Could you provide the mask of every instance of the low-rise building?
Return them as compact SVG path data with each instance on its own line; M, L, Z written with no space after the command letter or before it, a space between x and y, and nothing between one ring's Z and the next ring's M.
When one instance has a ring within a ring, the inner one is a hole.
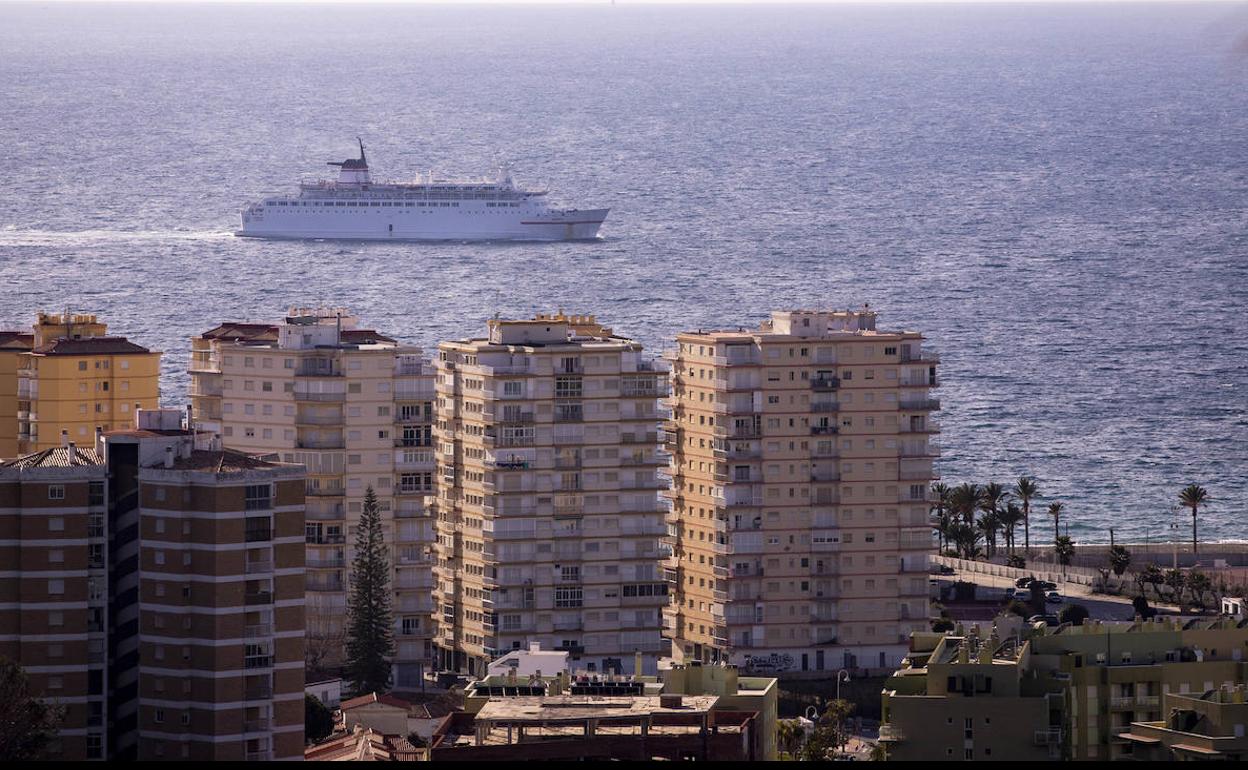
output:
M563 670L536 672L523 676L516 672L535 668L520 661L506 674L489 676L469 686L464 695L464 712L451 714L433 734L430 744L432 760L548 760L571 759L630 760L761 760L776 759L778 683L770 678L739 676L735 666L692 663L662 670L655 676Z
M1123 734L1137 734L1136 723L1155 723L1169 713L1163 699L1168 695L1191 698L1223 687L1232 688L1245 681L1248 652L1248 625L1228 618L1158 619L1147 621L1090 624L1049 629L1040 624L1013 632L995 628L991 632L963 631L961 627L948 635L913 634L908 663L887 680L883 693L883 722L880 736L891 759L1021 760L1032 759L1114 760L1132 757L1136 743Z
M1224 686L1198 695L1169 693L1162 695L1162 713L1167 716L1164 720L1131 723L1130 732L1122 733L1117 737L1125 740L1124 753L1140 761L1199 761L1203 760L1248 761L1248 705L1245 701L1245 685L1241 683L1232 687Z

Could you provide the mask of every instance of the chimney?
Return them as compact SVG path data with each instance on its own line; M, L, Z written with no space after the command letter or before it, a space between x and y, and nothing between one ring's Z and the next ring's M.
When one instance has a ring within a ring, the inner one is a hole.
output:
M69 446L69 435L68 430L62 430L60 436L61 434L61 446L64 448Z
M186 406L186 430L195 431L193 416L193 405L189 402Z
M174 466L174 450L172 446L166 446L165 450L164 467L171 470Z
M640 677L644 674L643 667L643 656L641 650L635 650L634 659L634 671L633 673L635 677Z
M94 436L95 437L94 448L97 453L102 453L102 435L103 433L102 426L96 426Z

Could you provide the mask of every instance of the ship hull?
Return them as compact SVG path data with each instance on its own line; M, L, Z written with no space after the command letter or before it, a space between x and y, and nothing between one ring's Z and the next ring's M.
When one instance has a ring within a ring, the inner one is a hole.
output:
M324 239L366 241L571 241L596 239L609 210L601 209L553 211L537 205L507 210L467 205L447 211L434 208L393 206L384 208L367 206L343 210L304 206L287 205L281 207L249 208L243 215L241 229L235 232L236 236L267 239Z

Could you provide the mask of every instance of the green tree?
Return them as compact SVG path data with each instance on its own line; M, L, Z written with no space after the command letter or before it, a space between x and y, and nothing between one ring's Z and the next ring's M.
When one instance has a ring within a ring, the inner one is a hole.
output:
M44 751L56 735L56 731L63 717L63 708L44 703L36 695L24 670L16 663L6 658L0 658L0 760L7 762L27 761L41 758Z
M394 653L393 624L389 585L391 568L380 517L380 508L373 488L369 485L356 531L355 552L351 572L347 611L348 623L346 662L347 673L357 695L372 692L385 692L389 686L391 671L389 659Z
M317 698L310 694L305 694L305 744L311 744L318 743L331 734L335 726L332 712Z
M828 761L833 759L848 742L851 734L846 723L855 708L853 704L843 699L831 701L802 748L801 757L802 761Z
M1191 509L1192 523L1192 533L1193 555L1197 553L1198 542L1197 527L1198 509L1212 500L1209 495L1203 487L1193 483L1188 485L1181 490L1179 497L1181 504Z
M1039 490L1038 485L1034 478L1027 476L1021 476L1016 483L1013 490L1013 494L1021 503L1023 514L1023 520L1025 541L1024 548L1028 558L1031 558L1029 532L1030 504L1033 499L1039 497Z
M1055 543L1055 553L1059 562L1063 568L1069 566L1075 553L1075 542L1068 536L1064 535L1058 537Z
M1176 604L1182 606L1182 594L1186 582L1184 574L1181 570L1175 569L1165 570L1164 577L1164 584L1171 590L1171 601Z
M1145 620L1152 618L1156 614L1155 610L1151 608L1146 597L1142 593L1133 599L1132 603L1135 613Z
M1091 616L1086 607L1080 604L1071 604L1062 608L1058 615L1059 622L1079 626L1083 625L1084 620Z
M803 736L803 731L798 720L794 719L782 719L777 721L777 744L782 758L791 758L795 755Z
M1116 576L1121 577L1126 571L1131 563L1131 555L1129 550L1125 546L1119 545L1113 545L1108 554L1108 558L1109 566Z
M1147 566L1143 571L1137 574L1137 581L1141 588L1141 594L1144 595L1144 586L1151 586L1156 597L1160 598L1159 586L1165 582L1165 575L1159 565L1152 563Z
M1206 608L1205 599L1205 595L1213 589L1213 584L1208 575L1194 569L1186 575L1186 584L1193 603L1202 609Z

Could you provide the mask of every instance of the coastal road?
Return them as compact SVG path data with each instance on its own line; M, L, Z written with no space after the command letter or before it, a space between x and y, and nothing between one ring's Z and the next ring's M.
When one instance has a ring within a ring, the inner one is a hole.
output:
M1131 596L1120 596L1092 593L1090 587L1072 583L1058 583L1058 590L1064 599L1063 603L1048 605L1054 613L1067 603L1075 602L1085 606L1093 619L1108 620L1131 620L1134 616ZM1005 589L1014 587L1014 579L967 572L960 572L953 575L932 575L933 580L951 583L958 580L973 583L983 587L1000 589L1000 595L1003 599ZM1171 605L1159 604L1150 599L1150 605L1157 609L1177 612L1178 608ZM990 598L994 594L980 591L980 598Z

